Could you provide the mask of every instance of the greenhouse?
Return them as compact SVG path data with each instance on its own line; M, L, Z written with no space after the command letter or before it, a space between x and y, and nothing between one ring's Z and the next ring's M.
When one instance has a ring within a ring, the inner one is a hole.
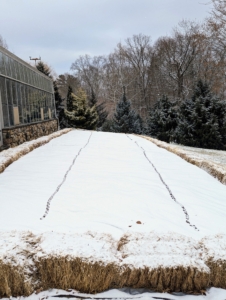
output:
M23 142L52 132L57 130L57 121L55 115L55 109L53 85L53 81L35 68L0 46L0 148L4 143L7 146L15 146Z

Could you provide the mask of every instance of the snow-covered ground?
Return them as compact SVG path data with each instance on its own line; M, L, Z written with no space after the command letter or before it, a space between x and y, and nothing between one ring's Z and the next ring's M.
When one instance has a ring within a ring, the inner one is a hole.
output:
M185 146L176 144L171 144L152 138L148 136L141 136L144 138L152 142L161 148L165 149L179 156L189 162L201 168L207 172L215 178L216 178L222 183L226 185L226 151L218 150L206 149L190 147Z
M188 163L179 157L142 138L131 135L74 130L53 140L19 159L8 167L0 176L0 259L4 262L12 262L16 265L29 267L33 262L27 259L26 253L32 251L33 259L38 259L52 255L60 256L79 257L90 262L100 261L106 264L111 263L139 268L175 267L179 266L196 268L200 271L208 273L209 269L206 263L209 259L226 261L226 187L203 170ZM222 293L225 298L225 291L210 290L209 299L214 299L211 293ZM155 294L144 294L141 299L150 299ZM168 299L177 299L176 296L168 295ZM114 297L125 298L120 293ZM113 293L105 296L112 298ZM184 299L193 299L188 296Z
M226 151L218 150L206 149L190 147L185 146L181 145L172 145L180 148L187 152L195 158L201 159L205 159L217 164L222 167L226 169Z
M124 300L128 299L150 300L154 299L165 300L180 300L178 299L185 300L222 300L226 299L226 290L216 288L212 288L206 291L205 295L186 295L182 293L175 293L171 294L167 293L156 293L146 289L138 289L136 290L134 289L125 288L117 290L115 289L94 295L78 293L78 291L74 290L67 291L54 289L38 293L25 298L20 297L20 300L24 299L29 300L58 300L56 299L67 300L71 297L73 299L93 299L102 300L106 299L111 300ZM17 300L18 298L11 297L11 300ZM8 298L3 298L5 300Z

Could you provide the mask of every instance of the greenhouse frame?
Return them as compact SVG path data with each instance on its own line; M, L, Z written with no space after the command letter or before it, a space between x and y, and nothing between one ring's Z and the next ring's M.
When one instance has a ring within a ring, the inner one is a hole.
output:
M0 46L0 146L15 146L24 142L53 132L58 129L58 125L56 117L53 84L52 79L42 73L4 48ZM20 136L18 139L18 132Z

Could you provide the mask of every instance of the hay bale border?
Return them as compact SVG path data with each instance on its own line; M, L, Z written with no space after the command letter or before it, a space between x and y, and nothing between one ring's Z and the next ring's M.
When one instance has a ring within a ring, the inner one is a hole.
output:
M217 179L223 184L226 185L226 169L218 167L220 166L218 165L213 162L209 162L208 160L195 158L190 155L185 151L176 146L172 145L169 144L147 136L139 135L139 137L141 137L149 141L150 141L159 147L165 149L170 152L177 155L188 162L204 170L212 176Z
M15 243L12 241L12 252L7 250L7 257L2 251L2 257L0 260L0 298L14 296L14 297L31 295L34 292L55 288L64 290L71 289L76 289L83 293L97 293L105 291L109 289L126 287L135 288L146 288L158 292L180 292L196 294L200 294L211 286L226 289L226 263L225 256L221 254L226 245L224 235L218 249L213 248L215 242L219 242L219 237L209 238L205 238L197 243L197 249L202 254L199 259L204 263L203 267L198 266L193 260L190 264L183 265L179 263L175 263L172 265L157 264L150 266L143 264L139 266L135 263L128 263L123 258L123 248L133 239L138 236L124 236L115 244L116 256L116 260L110 260L107 262L102 259L97 259L93 256L88 256L84 257L71 254L61 252L61 249L55 253L47 251L41 246L45 238L43 235L36 235L30 232L19 233L20 239L24 242L18 252L14 253ZM129 251L126 247L125 252Z
M32 141L28 142L26 142L14 148L11 148L7 150L2 151L0 154L0 173L3 173L6 168L15 161L19 159L21 157L27 154L35 149L44 145L51 141L51 140L69 132L73 129L69 128L68 128L53 133L47 136L44 136Z
M33 293L33 288L30 281L26 279L25 273L23 268L18 266L14 266L8 263L4 263L4 262L0 260L0 297L21 296L28 296Z
M133 266L128 265L106 264L102 261L91 263L81 258L61 257L52 256L52 257L41 258L36 264L37 271L39 275L41 287L44 290L54 288L66 290L69 289L76 289L83 293L97 293L105 291L109 289L116 288L130 287L131 288L147 288L159 292L173 292L177 291L186 292L200 293L208 287L210 282L210 273L196 269L198 268L178 266L165 268L164 267L160 267L153 269L147 267L141 268L136 268Z

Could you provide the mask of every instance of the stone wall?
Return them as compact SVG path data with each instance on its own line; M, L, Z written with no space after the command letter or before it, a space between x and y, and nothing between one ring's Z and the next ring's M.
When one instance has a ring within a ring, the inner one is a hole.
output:
M58 130L58 120L56 119L52 119L54 120L50 120L29 124L25 125L21 125L2 129L3 141L4 148L5 147L14 147L27 141L30 141L38 138L42 136L48 135Z

